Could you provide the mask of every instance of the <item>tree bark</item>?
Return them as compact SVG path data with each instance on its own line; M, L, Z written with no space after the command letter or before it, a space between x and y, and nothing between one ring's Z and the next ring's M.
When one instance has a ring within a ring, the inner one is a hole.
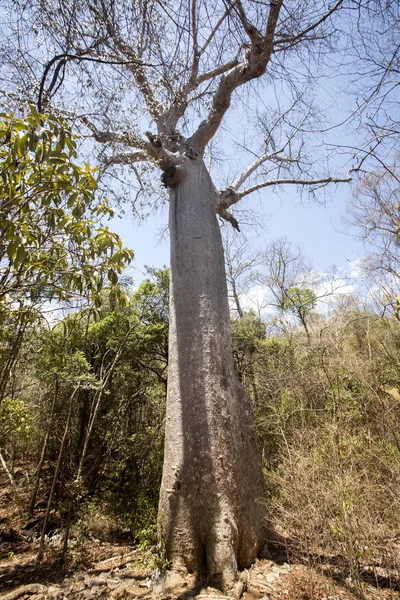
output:
M173 567L208 576L225 588L231 586L237 575L237 569L249 566L257 554L264 540L263 519L264 515L262 466L257 446L251 401L244 388L234 375L227 290L222 241L216 215L216 192L202 159L184 159L179 168L179 182L170 192L171 281L169 363L164 465L159 508L159 527L161 538Z

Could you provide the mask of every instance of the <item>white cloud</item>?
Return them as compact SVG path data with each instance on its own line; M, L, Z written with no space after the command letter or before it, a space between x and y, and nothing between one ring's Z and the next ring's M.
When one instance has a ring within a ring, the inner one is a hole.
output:
M349 262L348 263L348 270L350 273L350 277L354 278L355 279L363 279L362 263L364 262L365 258L366 257L361 256Z

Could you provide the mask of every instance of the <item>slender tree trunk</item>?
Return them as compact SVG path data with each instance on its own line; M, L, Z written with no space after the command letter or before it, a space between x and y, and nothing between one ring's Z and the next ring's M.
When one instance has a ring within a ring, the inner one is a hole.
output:
M4 397L7 390L7 387L11 379L12 370L16 363L18 358L27 325L27 323L23 321L19 326L17 336L15 341L10 355L7 360L5 364L2 368L0 372L0 401Z
M50 491L44 519L42 527L38 553L36 559L37 563L42 560L44 552L44 546L46 531L51 509L53 497L59 472L60 470L63 454L65 445L68 435L74 403L75 397L80 387L76 387L72 393L70 398L68 412L63 434L61 441L56 465L53 477L52 484Z
M237 568L249 566L256 556L263 542L263 482L261 461L257 447L251 402L244 388L234 376L227 291L222 241L215 211L215 190L203 162L198 159L184 161L180 168L183 181L170 192L171 279L169 363L164 466L159 507L159 529L167 554L174 568L182 568L220 580L222 587L230 587L237 574Z
M232 277L231 286L234 300L239 317L239 318L243 318L244 317L244 313L242 308L237 290L236 283L234 279Z
M103 384L100 389L96 391L92 407L87 430L85 437L84 444L79 463L77 473L72 484L70 492L70 499L68 504L68 508L66 526L64 534L62 550L62 556L64 557L67 551L72 515L73 504L75 499L75 494L79 494L81 484L82 472L85 461L94 424L100 405L104 389Z
M0 448L0 461L3 467L3 468L7 475L13 488L17 487L16 486L16 484L12 474L8 468Z
M56 380L54 394L51 409L48 427L44 438L40 457L36 472L36 479L30 502L29 513L31 515L33 515L36 502L36 499L41 477L42 470L46 453L48 441L50 436L51 431L53 427L53 422L55 405L58 397L58 393L59 389L58 380Z
M311 342L311 337L307 322L306 318L303 312L301 311L299 311L299 318L303 327L306 333L307 339L307 344L309 345Z
M253 393L253 398L254 406L258 408L259 402L258 392L255 373L254 368L254 360L252 355L250 358L250 364L248 369L251 388Z

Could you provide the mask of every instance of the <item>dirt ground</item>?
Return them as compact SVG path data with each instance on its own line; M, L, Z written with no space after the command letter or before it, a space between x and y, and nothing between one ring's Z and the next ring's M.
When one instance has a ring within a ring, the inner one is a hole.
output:
M195 598L202 600L227 600L231 598L247 600L400 600L400 573L394 569L384 569L379 563L361 566L355 579L351 577L347 560L344 556L302 555L296 548L296 544L283 537L268 548L252 567L241 574L240 579L230 596L225 596L206 581L199 581L192 575L158 570L153 549L134 546L128 541L102 541L94 537L76 536L71 539L68 557L64 563L59 560L62 535L56 518L50 523L44 559L38 565L36 559L41 521L40 514L30 519L21 508L27 501L21 496L21 504L14 498L14 502L2 502L0 508L0 600L32 599L37 600L70 600L102 599L181 600ZM400 551L392 564L400 564Z
M68 560L64 565L58 561L57 536L53 540L49 539L46 555L41 564L37 566L35 559L37 542L26 540L18 531L1 529L0 598L11 600L29 598L34 600L61 599L82 600L100 598L114 599L171 600L197 597L201 600L229 598L219 591L198 580L192 575L183 575L172 572L162 573L151 565L151 552L128 545L107 543L96 540L87 540L73 546ZM377 568L364 570L358 582L343 578L339 567L326 561L324 565L301 564L301 560L286 563L284 553L275 552L273 557L258 559L252 567L241 574L242 585L239 591L244 600L353 600L361 598L368 600L400 600L400 581Z

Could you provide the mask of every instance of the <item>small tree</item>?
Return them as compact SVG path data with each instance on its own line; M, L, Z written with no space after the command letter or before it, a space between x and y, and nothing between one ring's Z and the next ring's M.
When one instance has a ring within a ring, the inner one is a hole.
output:
M365 273L370 282L374 285L379 305L384 310L389 309L398 315L400 307L399 294L400 276L400 180L398 163L383 165L362 178L349 203L350 216L352 225L356 226L368 250L368 255L358 263L359 269Z
M305 288L292 287L285 290L285 297L281 306L281 310L286 310L290 312L298 318L308 335L309 335L308 318L313 309L316 307L317 301L317 296L313 290Z
M33 107L24 118L5 114L0 115L0 256L0 320L2 341L0 367L0 399L4 395L25 334L41 316L44 303L55 302L58 307L75 302L97 306L101 303L101 291L108 286L113 294L117 293L118 274L132 260L133 252L123 247L120 238L101 222L111 217L113 212L106 199L96 197L97 184L94 171L87 165L77 165L77 140L63 119L41 115Z
M315 271L312 262L305 257L301 248L293 246L285 237L271 241L263 253L259 271L254 273L253 280L265 288L264 304L277 310L281 317L294 316L304 329L310 340L310 315L319 302L325 303L334 298L345 289L347 282L334 266L322 273ZM292 318L286 323L284 318L276 322L284 328L294 324Z

